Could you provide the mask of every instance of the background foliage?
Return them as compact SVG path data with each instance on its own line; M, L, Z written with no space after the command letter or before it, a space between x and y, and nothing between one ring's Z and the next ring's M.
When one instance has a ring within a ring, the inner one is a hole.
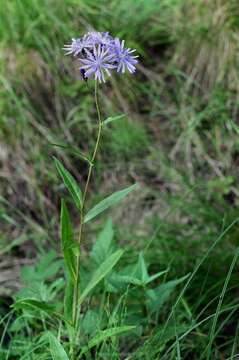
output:
M112 223L106 222L109 212L88 227L87 238L83 245L82 254L86 273L95 261L112 253L111 247L124 248L125 252L119 264L118 276L125 277L124 269L140 269L135 278L131 292L114 273L98 289L85 309L84 331L86 342L99 323L99 330L129 325L137 326L125 336L119 338L110 333L101 347L93 344L90 357L95 358L120 358L171 359L235 359L238 352L238 273L237 269L238 243L238 187L239 145L238 106L239 84L238 67L239 13L237 0L64 0L0 0L0 112L0 255L0 328L1 359L50 359L47 353L38 354L34 347L56 341L45 331L58 326L42 312L42 319L35 318L34 310L16 313L11 310L12 299L20 301L26 295L49 302L60 300L64 285L59 240L59 211L61 194L68 196L57 175L52 156L58 157L81 184L86 180L86 165L74 155L73 148L88 153L92 147L91 139L95 136L96 117L91 85L87 86L80 79L76 63L63 56L62 46L73 37L80 36L90 25L99 31L109 31L114 35L125 39L130 46L137 48L140 58L137 75L132 78L112 78L103 89L101 100L104 117L125 113L125 117L111 123L105 130L91 191L90 205L114 191L135 182L141 184L139 189L110 213ZM145 272L146 263L149 277L159 272L167 270L160 278L155 278L149 286L142 285L140 271ZM97 235L106 225L108 244L96 242ZM78 225L78 215L72 207L73 224ZM68 150L53 146L52 143L68 144ZM31 283L31 289L22 286ZM21 330L24 322L27 332Z

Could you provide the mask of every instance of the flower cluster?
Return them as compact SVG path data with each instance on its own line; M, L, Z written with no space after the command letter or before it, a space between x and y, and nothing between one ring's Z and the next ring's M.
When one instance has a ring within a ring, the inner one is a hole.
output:
M80 70L83 77L86 80L93 77L100 82L105 82L105 73L110 77L112 69L119 73L123 73L127 70L132 74L136 70L135 66L137 62L136 57L133 53L137 50L125 48L124 40L119 40L118 38L114 38L107 32L97 32L93 31L86 34L81 38L72 39L72 43L63 47L67 55L71 54L78 57L80 61Z

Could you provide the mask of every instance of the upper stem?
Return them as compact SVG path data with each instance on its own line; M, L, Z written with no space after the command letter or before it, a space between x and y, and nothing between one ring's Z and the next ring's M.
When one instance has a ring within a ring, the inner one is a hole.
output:
M84 206L86 197L92 173L92 170L99 146L101 136L102 126L101 115L99 106L98 89L98 83L99 82L95 81L95 102L97 111L98 121L98 132L96 141L92 157L91 157L89 170L88 174L84 191L83 195L82 208L83 210Z

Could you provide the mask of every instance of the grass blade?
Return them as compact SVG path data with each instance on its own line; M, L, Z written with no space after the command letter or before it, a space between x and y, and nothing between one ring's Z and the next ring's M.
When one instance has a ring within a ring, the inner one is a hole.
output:
M239 254L239 248L238 248L234 256L227 275L226 277L222 291L220 295L219 300L213 321L210 333L208 347L207 345L206 352L207 350L207 355L206 359L209 360L211 357L212 350L211 352L211 350L214 339L214 336L218 319L222 305L225 295L232 273L233 270L236 264Z

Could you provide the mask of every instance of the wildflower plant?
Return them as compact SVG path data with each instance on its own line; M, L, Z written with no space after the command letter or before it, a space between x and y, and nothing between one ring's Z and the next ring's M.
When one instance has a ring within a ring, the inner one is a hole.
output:
M112 72L121 73L127 71L132 74L136 71L137 56L133 55L135 50L125 48L124 41L112 37L107 33L91 32L78 39L72 39L72 43L63 47L67 54L78 58L80 65L79 69L83 76L83 80L94 79L94 96L98 123L96 139L92 154L87 156L80 154L81 159L87 162L88 170L85 184L78 184L76 180L59 159L54 158L56 168L79 214L79 226L75 231L72 225L70 213L65 199L61 199L61 209L60 224L61 242L64 264L64 280L60 278L49 283L49 278L55 276L59 269L59 261L53 251L43 256L39 264L23 271L22 278L24 282L32 282L30 289L24 289L17 294L14 306L14 311L22 311L24 320L27 324L28 333L32 325L33 317L42 322L43 333L37 333L33 339L32 359L49 359L49 351L53 360L73 360L85 358L92 358L90 352L94 352L93 358L115 358L111 351L115 349L115 341L108 347L103 346L107 341L129 332L137 334L137 326L145 323L145 308L149 317L158 316L159 307L170 295L173 288L185 280L185 277L162 285L153 289L148 287L156 280L165 274L167 270L150 275L147 268L143 253L139 254L137 262L116 272L115 267L123 254L123 250L116 247L113 241L113 229L111 219L108 220L90 252L87 270L82 266L81 245L85 235L85 228L87 223L93 220L104 211L116 204L139 186L134 184L115 192L102 200L90 209L87 208L87 198L103 130L109 122L122 118L118 116L102 119L99 100L99 84L105 81ZM134 289L134 298L138 300L142 310L141 314L136 303L137 321L132 324L131 313L127 314L124 307L124 302L130 287ZM111 315L103 308L106 293L117 295L119 300ZM100 286L103 291L101 305L96 306L90 302L92 293L96 294ZM21 344L21 350L17 349L14 354L22 354L24 358L28 358L29 347L24 348ZM12 327L16 333L21 331L22 327L17 318ZM59 293L64 293L64 301L59 301ZM42 353L39 349L43 349L43 357L40 357Z
M94 95L98 124L98 129L93 152L90 156L80 156L88 163L88 172L86 180L82 187L65 167L59 159L54 158L57 170L65 186L68 190L79 213L79 227L77 231L73 229L66 201L62 198L60 223L61 235L61 246L63 254L66 284L64 292L64 304L63 311L54 310L47 302L34 298L20 298L14 305L16 309L34 308L55 316L60 322L65 324L69 345L66 351L59 340L50 332L43 338L50 343L50 348L54 359L76 359L89 349L89 344L80 348L80 336L83 330L81 311L82 305L96 286L108 276L123 254L123 250L119 249L106 256L95 270L84 288L81 283L81 251L80 246L84 236L85 224L92 220L102 212L117 203L138 186L135 184L114 193L102 200L90 210L86 210L86 202L90 183L103 129L113 118L102 120L99 101L99 84L106 81L106 76L110 76L112 71L124 73L126 69L131 73L135 72L136 56L131 54L135 51L124 47L124 42L114 38L107 33L90 32L81 38L73 39L70 45L63 47L67 54L78 58L80 65L79 69L84 80L93 79L94 83ZM101 341L108 337L132 330L132 326L126 325L109 329L100 337ZM115 119L121 118L117 115Z
M69 283L69 294L66 294L66 298L72 302L68 320L72 329L71 333L73 337L71 343L70 355L74 358L74 346L80 326L79 322L80 314L80 307L90 291L106 276L119 260L122 255L122 249L115 252L100 265L93 277L84 291L80 295L80 246L84 232L84 225L102 212L122 199L133 190L137 185L132 185L109 196L96 205L86 213L85 205L92 173L100 143L102 131L105 124L101 116L98 93L99 89L99 83L105 82L105 74L110 76L112 71L124 73L126 68L131 73L135 72L136 56L131 55L135 50L124 48L124 42L114 38L107 33L102 33L93 31L88 33L81 38L73 39L71 44L64 47L67 55L71 54L79 59L80 65L79 69L83 75L83 79L86 80L93 78L95 82L95 91L94 95L98 121L98 131L93 152L88 162L88 173L83 193L73 177L64 167L59 160L55 159L57 169L70 193L80 213L80 222L77 243L73 238L73 234L70 223L69 214L65 202L62 200L61 217L61 236L63 253L68 274L67 276Z
M103 121L101 116L98 93L99 89L99 83L105 82L105 75L110 76L112 71L124 73L126 69L131 73L135 72L136 56L131 54L135 51L124 47L124 42L114 38L107 33L102 33L93 31L88 33L81 38L73 39L71 44L64 47L66 54L79 58L80 68L84 81L93 78L95 82L95 90L94 94L96 109L98 120L98 130L93 152L90 158L87 158L88 166L88 173L83 192L72 176L59 160L55 159L56 167L65 185L69 191L79 211L80 222L77 242L74 238L68 210L65 201L62 199L61 212L61 240L66 269L66 276L68 283L66 288L65 301L65 313L67 324L69 330L70 346L70 356L74 360L75 352L75 348L81 327L80 320L80 308L82 304L92 290L112 269L123 254L123 250L118 250L110 255L99 267L93 275L83 292L80 292L80 246L84 233L84 225L102 212L119 201L136 188L137 184L132 185L109 196L96 205L86 213L85 205L92 173L100 143L101 136L103 127L107 121ZM118 332L130 330L130 327L125 327Z

